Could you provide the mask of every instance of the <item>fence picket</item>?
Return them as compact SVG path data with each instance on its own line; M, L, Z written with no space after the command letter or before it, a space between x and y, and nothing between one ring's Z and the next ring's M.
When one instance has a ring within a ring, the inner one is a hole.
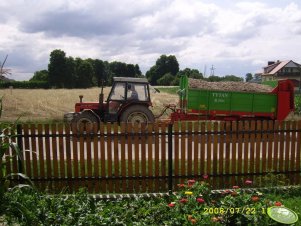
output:
M298 129L297 136L297 143L296 147L297 145L296 154L296 170L299 172L300 172L301 168L300 170L300 163L301 159L300 161L301 154L300 156L301 150L301 119L299 122L298 120L297 127L297 131ZM299 184L300 182L300 173L298 173L295 175L297 176L296 180L296 184Z
M187 173L188 175L192 175L192 135L193 137L192 132L192 122L188 122L188 129L187 131L189 135L188 136L187 143L188 141L187 146L187 151L186 149L187 155Z
M139 140L139 136L141 135L138 135L140 131L137 123L135 123L133 127L133 131L136 135L134 137L134 177L139 178L140 174L139 170L140 162L140 153ZM139 182L136 178L136 180L134 180L134 188L135 190L139 190Z
M131 178L133 177L133 161L132 154L133 150L132 145L132 137L131 132L133 129L131 124L128 124L126 128L127 137L128 153L127 151L128 157L128 177ZM129 191L133 191L133 188L132 179L129 179L128 182L128 187Z
M244 160L243 157L243 133L242 133L244 130L243 122L241 121L239 121L238 124L238 135L237 140L238 144L237 151L237 172L239 173L243 173L243 165L242 165ZM240 182L242 178L240 175L237 177L237 181Z
M275 121L274 123L273 146L273 171L276 172L277 172L279 168L278 169L279 163L279 153L278 149L279 145L279 134L278 129L279 131L279 125L278 121Z
M71 148L70 131L70 126L69 124L65 124L64 127L65 134L66 136L65 140L66 140L65 144L66 156L67 175L67 178L72 178L72 173L71 156Z
M291 133L289 132L285 132L285 152L284 156L285 154L284 165L284 170L287 171L289 170L290 154L291 153L290 146ZM290 121L286 121L285 124L285 128L286 130L290 130L291 128L291 123Z
M85 140L84 134L85 136L84 125L81 125L79 129L79 132L81 136L80 135L79 141L79 145L80 151L79 149L80 154L79 155L80 171L80 176L81 178L85 178L86 175L85 170L85 142L84 138Z
M101 192L105 192L107 191L106 184L107 184L105 179L106 177L106 165L105 148L105 138L104 125L102 122L100 125L100 149L101 167Z
M201 155L200 160L200 175L204 175L206 171L205 164L206 164L205 159L205 151L206 145L205 147L206 142L206 138L207 136L205 134L206 130L206 126L205 122L202 122L201 125L201 144L200 157Z
M141 139L141 175L144 179L147 176L146 171L146 138L145 133L146 129L147 129L145 124L142 124L141 129L141 134L142 132ZM142 180L141 189L142 192L146 192L146 179Z
M50 129L49 124L45 124L44 126L45 142L45 149L46 165L47 173L47 177L50 178L52 177L52 167L53 169L52 165L50 145L50 137L49 139Z
M273 130L274 128L273 121L269 121L268 124L268 132L267 136L268 144L268 155L267 159L268 161L267 166L267 170L268 172L272 172L272 165L273 155L272 157L273 149L273 136L274 132Z
M178 178L176 178L180 175L179 168L180 170L179 153L179 125L180 124L176 123L174 125L174 134L175 132L174 139L174 176L176 177L175 180L175 184L178 184L179 182Z
M58 142L59 160L59 166L60 177L61 179L65 179L65 150L63 141L63 136L59 136ZM64 135L63 134L63 124L59 123L57 129L58 127L58 134ZM59 187L60 189L66 186L66 180L61 180L59 183Z
M206 169L206 174L212 174L211 170L212 170L211 160L212 156L212 146L211 148L212 142L212 134L208 134L207 137L207 146L206 153L207 159L206 157L207 162ZM213 127L211 126L212 124L210 123L213 123L209 121L206 125L206 131L209 132L211 131Z
M121 168L121 176L124 178L126 178L127 174L126 169L126 164L127 158L126 160L126 155L125 146L126 148L125 135L126 131L125 130L125 123L121 123L120 129L121 137L121 162L120 160ZM127 189L127 182L126 180L122 180L121 188L123 193L125 193Z
M283 172L284 168L284 139L285 139L283 130L284 130L285 129L285 125L283 121L281 122L280 123L280 130L282 130L280 133L280 139L279 137L280 143L280 149L279 156L280 154L279 161L279 171L282 172Z
M237 172L237 165L236 167L237 162L236 157L237 159L237 153L236 155L237 149L237 125L236 121L233 121L232 124L232 143L231 162L231 174L236 174ZM232 184L235 184L235 178L233 175L231 178Z
M250 173L254 173L255 165L255 153L256 155L255 150L255 134L254 132L256 128L256 125L254 121L251 121L250 132L251 130L250 141Z
M33 178L38 178L38 169L37 158L38 160L37 156L38 152L37 154L36 139L35 135L36 133L36 128L35 124L31 124L30 127L30 132L32 136L31 137L31 150L30 150L32 154L32 162L33 174Z
M166 172L166 165L167 167L166 156L166 125L167 124L163 123L161 125L161 152L160 159L161 157L160 164L161 172L160 174L162 177L163 178L167 175ZM160 184L160 188L162 189L166 189L164 185L166 184L165 180L166 179L162 179Z
M257 121L256 124L256 136L255 141L256 139L255 149L256 147L255 156L255 171L256 173L260 172L260 169L262 165L261 158L260 160L261 152L261 145L262 133L261 135L262 129L262 125L261 121Z
M112 148L112 130L111 123L108 123L106 129L107 127L107 153L106 151L107 159L107 164L108 162L107 169L107 175L110 179L113 175L113 167ZM112 180L108 180L108 190L109 192L113 192L113 185Z
M155 156L154 162L155 166L154 173L155 173L154 175L157 179L160 175L159 174L159 167L160 163L159 154L159 140L160 136L159 134L160 130L158 124L155 124L154 128L155 134L155 150L154 148ZM159 189L160 181L156 180L155 181L155 192L159 191Z
M198 175L199 158L199 136L200 138L199 134L194 134L193 137L194 147L193 151L194 151L193 161L194 165L193 173L194 175ZM193 127L193 133L197 133L199 130L199 122L194 122Z
M92 153L91 145L92 141L91 134L90 134L87 132L87 136L85 140L85 146L86 160L85 158L86 166L86 177L87 175L89 179L90 178L92 177ZM91 131L92 133L93 129L93 124L89 124L89 123L85 126L87 127L87 131ZM90 189L89 185L88 188L89 189ZM91 184L90 182L89 184Z
M31 159L30 152L29 139L29 128L28 124L24 124L23 126L24 134L24 143L25 163L26 175L31 178L32 177L31 166Z
M151 124L148 124L148 129L147 127L148 133L148 139L147 137L148 146L147 144L148 150L148 157L147 161L148 169L148 176L149 178L153 176L154 175L153 172L153 138L152 133L154 128L153 126L155 125ZM148 182L148 191L153 192L153 180L149 179Z
M55 136L57 133L57 129L56 124L52 124L51 128L52 140L52 150L51 150L53 162L53 176L54 178L58 178L59 177L58 168L59 168L58 165L59 165L57 153L57 137ZM46 159L46 164L48 165L47 161ZM48 173L48 168L47 170L47 175Z

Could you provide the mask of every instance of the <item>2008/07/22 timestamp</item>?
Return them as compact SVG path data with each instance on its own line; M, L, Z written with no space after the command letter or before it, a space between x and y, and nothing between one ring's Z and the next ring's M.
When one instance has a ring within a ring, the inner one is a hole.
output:
M207 214L229 214L227 213L234 214L244 214L249 215L262 214L266 214L266 208L257 209L252 207L253 208L249 207L229 208L218 207L214 207L216 208L204 208L204 213Z

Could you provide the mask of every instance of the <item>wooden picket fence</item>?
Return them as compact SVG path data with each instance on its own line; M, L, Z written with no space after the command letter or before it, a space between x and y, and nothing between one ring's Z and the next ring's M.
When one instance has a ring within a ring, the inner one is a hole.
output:
M268 173L284 174L289 184L298 184L300 180L301 121L276 122L272 121L255 121L221 122L203 121L201 122L185 122L170 124L159 123L139 126L123 124L101 124L99 128L95 125L86 131L82 128L78 131L72 131L68 124L23 124L17 126L16 136L12 137L13 141L17 142L24 155L20 160L16 158L12 150L7 150L7 156L13 156L6 166L6 174L23 172L41 189L46 189L51 192L56 192L66 189L71 192L85 186L92 193L103 193L164 192L176 189L176 185L188 179L208 180L214 188L228 188L234 185L241 185L246 178L255 181L255 185L260 186L260 178ZM23 182L20 178L14 175L13 179L16 183ZM203 175L208 175L208 179L204 179Z

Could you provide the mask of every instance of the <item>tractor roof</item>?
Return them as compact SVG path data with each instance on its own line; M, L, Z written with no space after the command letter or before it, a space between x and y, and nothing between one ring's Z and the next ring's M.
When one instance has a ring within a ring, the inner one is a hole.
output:
M145 78L141 78L125 77L113 77L113 80L116 82L125 82L140 83L149 83L147 79Z

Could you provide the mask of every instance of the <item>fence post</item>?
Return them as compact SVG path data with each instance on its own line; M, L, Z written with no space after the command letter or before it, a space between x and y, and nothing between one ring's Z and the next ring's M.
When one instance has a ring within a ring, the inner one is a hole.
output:
M172 161L173 155L172 153L173 149L172 137L173 135L173 124L169 123L171 124L168 124L168 187L169 193L171 196L173 188L172 190L173 184L172 186L173 169Z
M18 161L18 173L23 173L22 161L23 157L23 150L22 133L22 128L21 124L17 124L17 144L20 151L19 155L17 155Z

